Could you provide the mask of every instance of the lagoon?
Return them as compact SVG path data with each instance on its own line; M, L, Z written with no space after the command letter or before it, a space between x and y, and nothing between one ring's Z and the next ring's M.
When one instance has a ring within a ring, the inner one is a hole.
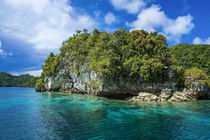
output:
M118 100L106 99L108 98L79 94L74 94L58 92L47 92L39 93L35 92L34 88L12 88L5 87L0 89L0 140L44 140L48 139L57 140L104 140L138 140L142 139L147 140L165 140L181 140L183 139L196 140L200 139L205 140L210 139L210 100L204 100L178 103L156 102L145 102L137 103Z

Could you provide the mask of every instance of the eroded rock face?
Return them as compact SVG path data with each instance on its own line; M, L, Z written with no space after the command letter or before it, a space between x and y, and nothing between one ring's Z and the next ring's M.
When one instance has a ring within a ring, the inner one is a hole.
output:
M135 96L127 99L130 101L158 101L159 99L158 95L152 94L153 93L141 92L137 95L139 96Z
M173 95L173 91L174 93L173 89L164 89L163 91L162 89L160 96L159 94L160 101L164 101L169 100Z
M198 98L198 94L194 92L182 92L176 91L178 92L175 92L171 98L170 97L169 101L184 101L197 100Z
M117 96L121 94L134 95L138 94L140 92L158 93L162 91L163 89L168 88L174 88L173 85L174 85L173 81L170 77L169 80L164 83L154 83L139 81L134 81L133 79L125 78L121 78L112 80L108 79L103 79L97 75L97 74L92 71L86 70L89 69L85 66L81 66L80 69L80 73L72 72L65 69L61 69L56 75L49 77L45 77L45 88L49 91L57 91L72 92L76 92L92 94L102 96Z
M72 84L72 80L70 76L68 75L68 71L64 69L61 69L57 74L52 76L46 77L45 77L44 81L46 90L49 91L58 91L64 86L68 84L68 85ZM67 85L66 88L68 88Z
M175 74L174 71L166 67L163 69L164 73L163 75L164 79L165 82L161 83L152 83L140 81L135 81L132 79L128 78L110 79L106 79L102 78L97 74L89 69L89 65L87 64L80 65L79 68L78 72L70 70L70 60L63 56L61 65L58 73L53 75L54 76L45 77L44 81L46 90L49 91L57 91L72 92L76 92L92 94L102 96L112 96L131 95L135 95L140 92L149 92L154 93L161 92L163 89L168 88L173 89L174 83L174 78Z
M192 77L189 77L187 78L188 86L184 88L183 92L187 93L191 93L192 97L194 95L196 96L193 98L200 99L210 99L210 88L206 85L201 82L203 81L198 80L194 81Z
M192 82L192 88L185 89L181 93L180 91L174 92L175 71L170 69L167 67L164 68L164 74L163 76L165 80L163 83L154 83L139 81L135 81L132 79L127 78L111 79L103 79L93 71L90 70L86 64L79 66L79 72L70 71L69 67L69 60L63 57L62 61L62 65L58 73L54 75L49 77L45 77L45 89L48 91L76 92L81 93L93 94L93 95L118 98L132 96L132 97L127 100L134 101L184 101L195 100L204 98L210 98L209 88L202 85L198 82ZM39 88L40 91L44 90Z
M202 97L206 99L209 99L209 91L208 93L207 91L205 95L204 92L197 92L185 89L181 92L182 91L177 91L175 92L171 89L164 89L160 94L156 93L157 94L151 93L146 93L142 92L138 93L138 95L128 98L129 101L166 101L179 102L190 101L195 100L202 99Z

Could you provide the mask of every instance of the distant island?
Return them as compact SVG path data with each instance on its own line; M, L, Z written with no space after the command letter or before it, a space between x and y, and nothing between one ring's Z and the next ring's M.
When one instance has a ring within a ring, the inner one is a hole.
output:
M28 74L17 76L12 75L5 72L0 72L0 87L34 87L36 82L39 78L40 77L35 77Z
M149 33L143 30L125 31L125 29L121 29L112 33L106 32L99 32L96 28L91 34L86 30L81 31L77 29L77 33L64 42L63 43L59 54L55 55L51 52L42 67L43 71L42 75L36 84L36 91L58 91L79 93L83 93L114 98L123 98L134 101L184 101L210 98L209 90L210 84L209 76L210 74L210 45L198 45L180 44L169 48L165 37L157 32L153 32Z

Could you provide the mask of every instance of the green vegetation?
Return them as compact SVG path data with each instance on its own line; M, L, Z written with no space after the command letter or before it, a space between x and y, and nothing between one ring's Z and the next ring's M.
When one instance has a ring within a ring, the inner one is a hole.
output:
M35 84L35 87L40 87L40 88L44 88L44 78L42 74L37 80ZM43 73L42 73L43 74Z
M96 80L91 79L90 83L86 83L86 85L90 86L91 88L96 90L100 88L98 87L104 83L97 82Z
M210 82L208 78L208 77L203 70L196 68L192 68L187 70L186 70L184 75L185 77L186 80L187 78L187 77L191 77L191 81L187 80L185 81L185 85L188 87L192 86L191 85L191 82L201 81L199 82L203 85L206 85L210 87Z
M54 57L54 53L53 55L52 51L46 60L45 63L42 67L44 75L46 76L50 76L57 72L58 72L59 68L58 66L60 65L61 61L61 56L59 55L55 55Z
M176 75L175 86L178 87L183 87L184 86L185 78L186 78L185 75L185 71L184 67L180 66L174 66L176 67L172 68L176 70Z
M206 44L200 45L194 45L184 44L180 44L169 48L170 51L172 56L176 59L176 65L178 66L182 66L186 69L189 69L193 67L196 67L203 70L206 74L210 76L210 45L204 45Z
M61 57L62 57L68 60L69 69L80 74L80 66L84 64L89 67L87 70L94 71L103 78L108 79L113 79L117 80L120 78L129 78L135 80L139 80L151 82L164 82L165 78L163 72L163 67L166 66L170 67L176 70L176 79L175 83L177 87L189 86L190 84L186 77L192 77L193 81L199 80L204 85L209 85L210 67L210 45L197 45L181 44L168 48L166 38L162 35L155 32L148 33L148 32L141 30L137 30L129 32L124 29L121 29L112 33L106 32L99 32L96 28L92 33L88 33L85 28L83 31L77 30L75 34L67 40L63 42L63 44L58 55L50 54L42 67L43 71L42 76L39 78L28 75L15 76L5 73L0 73L0 86L17 86L28 87L39 86L44 89L44 77L48 76L52 76L58 72L61 65ZM101 84L91 80L91 84L93 88L97 88Z
M163 66L170 66L172 63L172 61L169 50L167 48L166 38L156 32L149 33L145 31L141 30L129 32L122 29L113 33L105 32L100 32L96 29L91 33L84 32L78 31L75 35L64 42L60 50L62 56L67 56L70 61L70 69L79 71L79 67L81 64L88 63L90 67L90 69L98 73L101 77L108 78L117 79L120 77L131 77L134 79L141 79L145 81L157 82L162 80L162 72Z
M121 29L112 33L106 32L99 32L96 28L92 33L88 33L86 29L82 31L77 30L75 34L67 40L63 42L62 46L60 49L60 54L56 55L50 53L43 66L43 73L41 77L37 82L36 86L44 87L44 77L56 74L61 66L61 57L68 61L69 70L80 73L80 66L84 64L89 67L87 70L94 71L103 78L108 79L131 78L129 79L153 82L164 82L165 78L163 72L163 67L167 66L177 70L175 83L178 88L188 84L186 80L187 76L191 76L205 84L209 83L210 67L210 45L195 45L181 44L169 48L165 37L157 32L153 32L149 33L143 30L125 31L125 29ZM93 82L94 87L98 85ZM194 75L195 71L198 75Z
M4 72L0 72L0 87L34 87L37 79L38 79L38 77L34 77L28 74L19 76L14 76L10 74Z
M44 77L47 76L51 76L59 71L59 67L61 63L61 57L59 53L59 55L55 55L51 52L50 54L45 61L45 63L46 64L42 65L42 69L43 71L40 77L39 77L35 83L35 87L45 88L44 87Z

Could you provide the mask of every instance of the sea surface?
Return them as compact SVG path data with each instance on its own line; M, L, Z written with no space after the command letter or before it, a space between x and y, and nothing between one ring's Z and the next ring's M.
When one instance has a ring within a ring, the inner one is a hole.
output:
M152 140L210 140L210 101L205 100L181 103L135 103L117 100L111 100L106 98L87 95L52 92L39 93L35 92L34 88L0 88L0 140L87 140Z

